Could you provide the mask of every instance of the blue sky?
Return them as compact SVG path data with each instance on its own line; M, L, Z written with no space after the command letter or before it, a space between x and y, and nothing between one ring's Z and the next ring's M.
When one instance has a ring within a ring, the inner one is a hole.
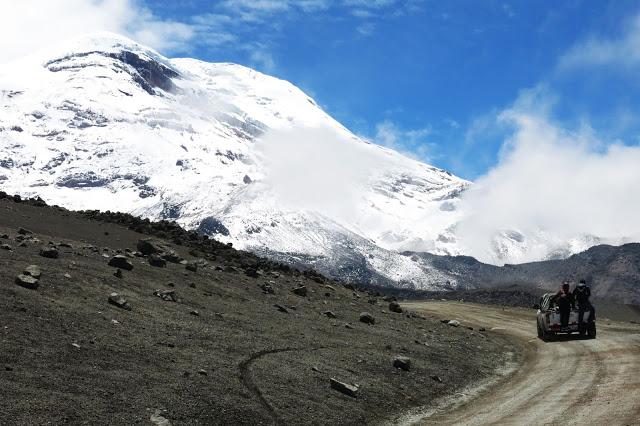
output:
M509 133L508 126L495 125L495 116L515 102L523 90L544 86L545 97L553 99L553 117L569 128L584 126L585 121L605 139L624 139L626 143L635 143L638 84L634 69L620 69L619 64L562 66L564 58L591 40L619 42L629 30L640 8L636 1L536 1L320 0L296 1L270 0L210 2L197 0L170 2L147 0L146 5L161 18L204 25L186 53L210 61L231 61L247 65L293 82L311 95L332 115L356 133L395 147L469 179L485 173L498 159L499 150Z
M34 47L71 33L103 28L126 34L171 56L193 56L207 61L240 63L293 82L313 97L333 116L356 133L473 180L485 174L497 164L514 131L514 123L504 119L504 112L516 107L541 116L568 132L591 133L604 147L612 143L637 145L640 81L637 77L640 60L640 5L637 1L575 0L554 1L476 0L173 0L55 0L58 18L41 20L53 11L33 16L33 0L0 5L22 19L5 22L0 51L25 50L29 32L37 35L31 40Z

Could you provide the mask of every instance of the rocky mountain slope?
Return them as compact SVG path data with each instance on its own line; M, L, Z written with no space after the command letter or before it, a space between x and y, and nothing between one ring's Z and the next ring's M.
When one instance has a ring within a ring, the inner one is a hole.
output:
M169 222L155 223L121 213L74 212L35 201L16 202L0 192L0 388L0 425L80 424L105 425L284 424L368 424L390 419L413 407L430 406L436 398L456 392L487 377L508 360L517 361L519 348L507 343L498 333L445 324L441 318L405 313L380 295L346 288L312 272L303 273L184 230Z
M560 259L513 265L497 266L482 263L471 257L459 256L437 256L427 253L413 253L409 252L403 253L417 262L426 261L433 267L446 272L456 277L461 286L451 286L449 290L517 287L530 293L538 294L549 291L557 291L564 280L570 280L574 286L581 279L585 279L592 289L593 297L625 304L640 305L640 244L632 243L620 246L598 245L583 252L572 255L565 259Z
M79 38L56 50L33 55L0 68L0 186L5 192L34 196L71 208L125 211L152 219L168 219L244 249L294 263L304 262L344 280L404 283L412 282L426 288L439 288L450 278L425 264L417 265L397 253L400 249L458 254L453 226L459 218L458 197L469 183L452 175L356 137L325 113L313 100L291 84L238 65L167 58L128 39L108 33Z

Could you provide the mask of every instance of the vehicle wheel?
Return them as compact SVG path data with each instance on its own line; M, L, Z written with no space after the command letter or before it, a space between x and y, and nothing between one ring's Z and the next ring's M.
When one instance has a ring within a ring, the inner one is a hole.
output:
M596 338L596 326L595 322L591 322L588 327L587 332L589 338L594 339Z
M541 327L540 326L539 322L537 322L537 336L538 338L543 339L543 332Z

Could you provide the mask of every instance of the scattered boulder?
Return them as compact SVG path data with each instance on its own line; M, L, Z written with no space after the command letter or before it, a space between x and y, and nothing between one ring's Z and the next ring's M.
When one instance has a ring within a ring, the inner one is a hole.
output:
M20 227L17 232L18 234L23 235L31 235L32 233L33 232L24 228Z
M337 318L336 314L329 310L325 311L322 314L328 317L329 318Z
M12 251L12 247L8 244L2 244L0 247L1 249L9 251Z
M264 294L275 294L275 291L272 286L268 283L264 283L260 285L260 287L262 290Z
M294 293L294 294L302 297L306 297L308 293L308 291L306 286L300 286L293 289L292 288L292 293Z
M133 269L133 265L126 256L122 255L114 255L107 264L110 266L129 271Z
M402 313L403 311L400 305L397 301L391 301L389 304L389 311L397 313Z
M158 267L165 267L167 262L167 261L157 254L151 254L148 259L148 261L151 266Z
M200 315L199 311L195 310L191 310L190 313L190 315L194 316L198 316Z
M362 313L361 313L359 318L360 322L362 322L366 324L373 325L375 324L375 317L369 313L365 312L364 312Z
M198 263L194 262L187 262L186 266L185 264L185 269L192 272L197 272L198 267Z
M114 273L114 276L117 278L121 279L123 278L123 274L121 269L118 268Z
M121 295L115 292L111 293L108 299L109 303L118 307L126 310L130 310L132 309L128 302L126 298L125 298Z
M178 302L178 298L174 290L155 290L153 294L158 297L165 301L167 301Z
M15 282L17 284L25 288L35 290L38 288L39 284L38 279L29 275L21 274L16 277Z
M454 327L458 327L460 326L460 322L456 320L450 320L446 323L449 325Z
M393 361L393 367L406 371L409 371L411 367L411 362L410 358L403 356L396 356Z
M171 426L171 422L166 418L162 415L162 411L160 410L156 410L153 415L151 415L150 419L151 423L155 425L156 426Z
M358 386L345 383L339 381L333 378L330 378L330 384L331 388L351 397L356 398L359 390Z
M144 255L148 255L160 253L164 252L164 247L151 239L142 239L137 242L136 249Z
M263 272L259 270L256 268L248 268L245 270L245 274L250 277L253 278L257 278L263 275Z
M173 250L169 250L161 254L162 259L166 260L167 262L176 263L180 263L183 259Z
M56 248L52 247L42 247L39 252L40 256L53 259L57 259L59 256L59 252Z
M24 269L23 274L29 276L34 277L32 278L38 279L40 278L42 273L40 268L36 265L29 265Z
M441 383L443 382L441 378L439 376L435 375L431 375L430 378L435 381Z

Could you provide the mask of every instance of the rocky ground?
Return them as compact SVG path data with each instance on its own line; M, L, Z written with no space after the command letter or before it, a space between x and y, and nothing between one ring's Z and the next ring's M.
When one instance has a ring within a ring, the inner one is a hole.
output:
M152 223L119 213L73 212L34 200L18 200L0 193L0 389L0 424L98 424L121 425L144 424L358 424L382 422L491 375L510 352L519 353L519 346L490 331L471 329L435 315L410 313L381 295L344 287L310 271L303 273L185 231L168 222Z

